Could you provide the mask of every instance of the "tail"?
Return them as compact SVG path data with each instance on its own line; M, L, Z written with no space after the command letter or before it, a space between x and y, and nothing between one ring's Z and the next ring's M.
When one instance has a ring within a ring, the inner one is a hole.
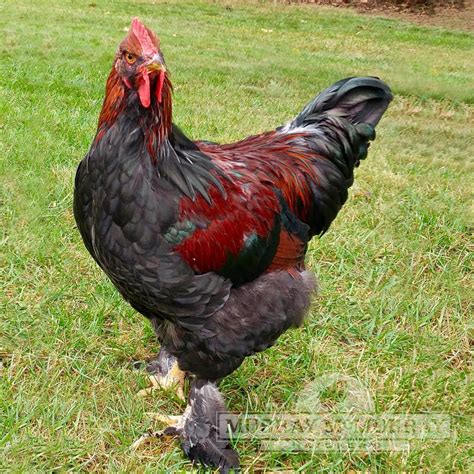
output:
M307 185L310 190L310 209L306 209L304 221L309 225L311 235L321 234L326 231L348 197L348 189L353 183L353 170L367 155L369 142L375 138L375 129L393 97L389 87L380 79L373 77L360 77L341 80L320 93L293 121L277 130L281 133L301 133L311 153L310 161L312 172L306 174Z
M317 121L322 114L344 118L354 125L365 124L370 125L373 129L378 124L393 97L388 85L376 77L353 77L340 80L322 92L311 102L305 108L290 124L289 128L306 127Z

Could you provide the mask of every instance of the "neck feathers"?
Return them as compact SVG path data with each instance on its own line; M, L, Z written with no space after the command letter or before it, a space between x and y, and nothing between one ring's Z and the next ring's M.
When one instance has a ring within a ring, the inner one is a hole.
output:
M156 160L158 150L172 132L172 86L167 75L165 76L159 102L158 94L155 94L155 98L152 101L149 108L141 111L140 120L145 137L148 150L153 160Z
M106 82L106 93L101 112L100 112L95 142L99 141L103 136L115 123L121 114L127 114L129 117L138 121L143 131L145 137L148 150L152 158L156 159L157 151L171 133L172 131L172 86L167 74L165 76L161 94L161 102L155 93L149 108L144 108L140 105L137 93L133 90L127 87L119 76L114 66Z

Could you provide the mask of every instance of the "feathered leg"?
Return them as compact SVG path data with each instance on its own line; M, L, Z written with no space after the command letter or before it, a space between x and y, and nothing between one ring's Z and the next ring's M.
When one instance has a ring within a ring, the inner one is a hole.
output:
M183 415L176 425L166 428L163 434L178 436L181 440L181 445L184 452L192 461L200 462L206 466L219 468L221 473L229 473L232 469L238 470L240 465L238 455L231 447L226 432L220 432L218 424L218 413L226 412L224 401L215 383L202 379L196 379L191 386L187 407Z

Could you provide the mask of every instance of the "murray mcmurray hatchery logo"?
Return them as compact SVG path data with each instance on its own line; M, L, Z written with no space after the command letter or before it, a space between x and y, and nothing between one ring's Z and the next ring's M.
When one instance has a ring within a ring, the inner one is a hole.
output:
M440 441L453 438L454 434L451 429L449 414L421 414L377 413L374 401L368 388L357 378L337 373L331 373L318 377L306 385L297 398L294 408L291 412L253 413L238 415L227 413L220 413L218 417L219 433L226 437L231 431L235 440L244 439L257 440L261 442L261 448L266 450L323 452L334 451L368 452L379 451L402 451L410 449L411 444L428 440L433 441Z

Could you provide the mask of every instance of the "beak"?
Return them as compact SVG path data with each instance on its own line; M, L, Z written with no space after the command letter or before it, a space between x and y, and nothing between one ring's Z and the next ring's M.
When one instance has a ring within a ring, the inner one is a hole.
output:
M155 54L151 60L147 65L146 68L149 73L154 72L166 72L166 68L162 61L162 59L160 55L159 54Z

